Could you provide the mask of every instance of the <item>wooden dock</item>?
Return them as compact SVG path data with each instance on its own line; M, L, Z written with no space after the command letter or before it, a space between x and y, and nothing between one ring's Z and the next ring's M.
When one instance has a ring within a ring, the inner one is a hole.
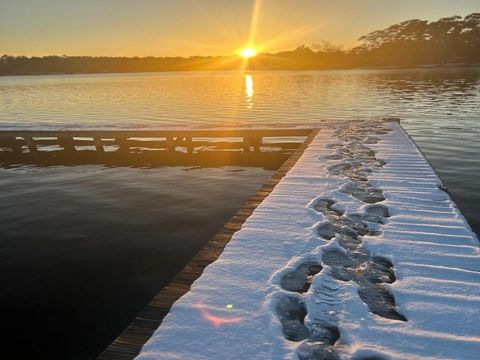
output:
M240 229L245 221L270 193L301 156L308 145L317 134L317 130L308 130L308 133L303 131L294 133L298 135L308 134L307 138L269 180L254 194L250 198L238 211L205 245L172 281L158 293L116 340L97 358L101 360L127 360L135 358L139 353L142 347L160 325L164 317L169 311L172 305L176 301L189 290L192 283L201 276L204 268L216 260L221 254L226 244L230 241L233 234ZM282 135L287 134L282 131Z
M478 353L480 334L476 323L470 319L480 305L480 268L478 240L449 196L440 179L421 152L394 118L377 122L343 122L327 123L316 129L279 129L135 131L0 132L0 159L14 158L35 161L54 152L56 158L89 153L104 162L107 157L131 159L136 154L149 159L169 158L172 162L218 154L246 159L252 156L263 157L276 151L290 157L278 170L205 245L172 281L160 291L108 348L98 358L104 360L128 360L140 355L141 359L190 358L195 354L202 358L264 359L272 357L291 358L299 354L318 354L326 352L335 357L362 357L351 344L370 349L382 349L373 356L390 357L401 353L403 358L468 357ZM282 320L282 308L290 314L300 314L294 330L303 330L292 337L288 322ZM314 321L319 334L333 337L320 341L314 337L304 321L307 311L309 322ZM292 285L292 279L301 279L304 274L304 283ZM217 321L227 321L228 326L219 327ZM237 301L234 308L229 299Z
M326 124L307 141L279 171L221 230L177 277L147 307L121 336L101 355L100 359L132 359L140 351L139 360L181 359L360 358L478 358L480 332L475 317L480 306L480 251L477 239L426 158L397 122L388 120L375 122L339 122Z

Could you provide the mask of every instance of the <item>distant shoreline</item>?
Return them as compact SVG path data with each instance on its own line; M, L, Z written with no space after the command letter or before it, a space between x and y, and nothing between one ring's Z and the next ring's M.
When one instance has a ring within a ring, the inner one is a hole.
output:
M257 70L278 71L306 71L368 69L376 70L395 69L415 69L473 67L480 65L480 13L473 13L463 17L453 16L432 21L415 19L403 21L381 30L374 31L359 38L360 45L344 51L343 46L324 41L310 46L301 45L292 50L281 51L276 53L268 53L252 47L249 55L241 52L236 54L212 56L198 55L186 57L180 56L159 57L155 56L84 56L52 55L42 56L4 55L0 57L0 76L33 75L48 75L126 73L138 73L194 71L238 71L244 69L251 71Z
M445 64L425 64L413 66L374 66L352 67L335 67L313 68L283 69L246 69L245 71L259 72L263 71L282 72L328 71L343 70L396 70L419 69L442 69L471 68L480 67L480 63L447 63ZM65 75L83 75L106 74L126 74L157 73L190 72L237 72L242 70L240 69L219 69L215 70L209 69L169 69L151 71L153 70L137 71L118 71L66 72L50 72L26 73L4 74L0 74L0 77L19 76L42 76Z

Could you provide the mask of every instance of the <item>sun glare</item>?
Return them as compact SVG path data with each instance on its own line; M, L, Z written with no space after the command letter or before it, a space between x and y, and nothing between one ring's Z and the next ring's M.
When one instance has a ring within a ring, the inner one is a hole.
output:
M246 48L242 50L241 49L240 55L245 58L249 58L253 57L257 55L257 51L254 49L250 48Z

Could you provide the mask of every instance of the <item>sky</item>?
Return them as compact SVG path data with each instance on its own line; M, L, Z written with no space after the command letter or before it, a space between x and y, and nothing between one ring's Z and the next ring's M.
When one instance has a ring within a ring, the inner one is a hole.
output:
M325 40L348 47L356 46L358 37L401 21L417 18L431 20L453 15L464 16L473 12L480 12L480 0L171 0L0 0L0 54L35 56L52 55L125 56L165 56L226 55L235 54L250 43L261 51L273 53L278 51L293 49L300 45L311 45Z

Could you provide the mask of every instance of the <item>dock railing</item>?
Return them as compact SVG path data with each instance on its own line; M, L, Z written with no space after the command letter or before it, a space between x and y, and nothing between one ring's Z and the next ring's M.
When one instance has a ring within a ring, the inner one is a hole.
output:
M288 158L303 142L312 131L312 129L213 129L191 130L128 130L106 131L93 130L69 131L0 131L0 167L24 165L49 166L96 165L119 166L147 166L151 167L164 166L198 166L203 167L238 166L261 167L265 169L274 170L281 166Z
M128 130L106 131L97 130L61 131L0 131L0 150L18 153L23 153L27 151L33 153L44 150L48 151L61 150L69 152L88 150L100 153L112 151L128 152L132 150L138 151L155 150L174 152L193 153L199 151L212 150L242 150L246 152L255 151L257 152L274 148L287 149L295 148L304 140L290 141L294 137L307 137L312 129L204 129L202 130Z

